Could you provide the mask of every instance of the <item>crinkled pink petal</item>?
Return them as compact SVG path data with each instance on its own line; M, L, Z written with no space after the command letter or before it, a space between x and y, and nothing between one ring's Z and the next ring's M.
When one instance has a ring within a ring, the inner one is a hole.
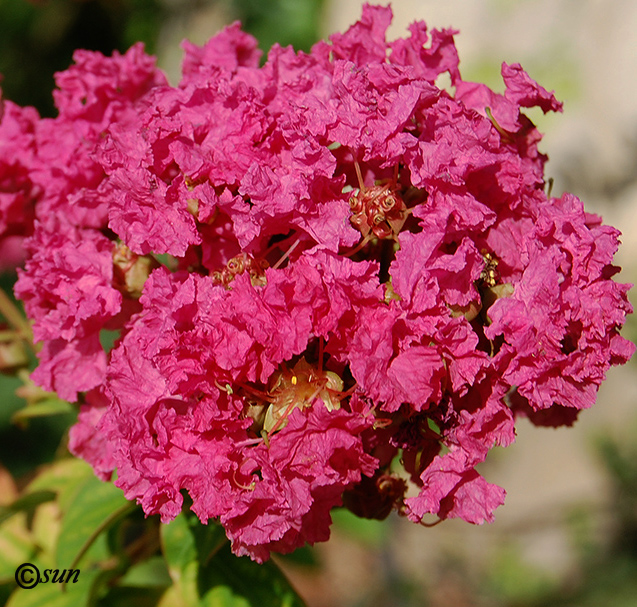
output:
M116 464L113 456L114 446L98 428L100 422L110 402L100 391L96 390L88 393L86 397L88 404L81 406L78 416L78 422L70 429L68 447L72 454L85 460L92 466L97 476L104 481L110 480Z
M502 77L506 87L505 98L512 101L521 107L540 107L544 113L551 111L562 111L563 104L555 98L554 93L550 93L533 81L518 63L509 65L503 62L502 67Z
M422 77L431 82L435 81L439 75L445 72L449 72L453 85L461 78L458 67L459 60L453 36L459 32L452 29L432 30L430 44L426 46L429 41L426 24L422 21L417 21L409 25L410 37L406 39L399 38L388 45L391 49L390 61L396 64L413 66L418 76Z
M436 348L428 346L414 346L398 354L391 362L388 369L387 376L395 387L396 391L392 404L386 404L384 409L390 411L397 409L401 402L409 402L415 410L422 410L427 408L431 401L437 402L441 395L441 389L442 379L446 372L442 359Z
M24 264L26 253L24 245L25 238L33 234L36 204L41 201L42 191L34 181L32 174L36 151L35 134L39 117L35 108L21 108L9 101L0 99L0 271L11 271Z
M392 11L390 7L374 6L367 3L363 5L361 19L354 24L343 34L337 33L330 36L331 48L336 58L345 58L354 62L361 66L372 63L384 62L386 57L386 44L385 35L392 19Z
M205 81L206 76L217 68L221 68L231 71L235 71L241 66L252 68L258 67L261 52L258 48L256 38L240 30L240 22L234 22L215 35L204 45L200 47L186 40L181 44L185 52L182 64L182 78L181 86L198 79Z
M248 500L249 510L245 511L240 501L236 506L241 518L235 522L233 512L221 517L237 554L250 554L258 560L266 559L270 550L288 552L307 542L311 544L329 538L330 509L341 503L342 491L365 475L372 475L377 460L364 452L359 434L369 424L361 417L341 411L328 412L322 405L314 405L304 417L296 410L289 418L289 424L271 443L270 448L260 447L255 451L255 465L260 466L262 481L257 481L252 496L249 491L241 497ZM262 485L277 492L267 497L258 491ZM253 524L244 525L247 516Z
M427 514L435 514L442 519L451 518L461 518L468 522L479 524L486 522L492 522L494 518L493 511L504 503L505 493L504 489L488 482L475 470L461 450L455 450L443 456L437 456L421 477L423 486L418 497L406 498L407 516L417 523Z
M30 377L38 385L48 391L57 393L63 399L72 402L78 401L78 392L87 391L100 385L104 381L106 370L106 357L99 340L99 334L93 333L73 341L68 341L61 339L52 339L45 341L39 355L39 364Z
M113 192L109 214L109 227L118 234L133 252L143 255L151 252L164 253L181 256L189 246L200 242L193 217L188 211L187 206L174 199L171 201L164 183L141 169L129 168L115 171L111 177L113 183L117 185L117 190Z

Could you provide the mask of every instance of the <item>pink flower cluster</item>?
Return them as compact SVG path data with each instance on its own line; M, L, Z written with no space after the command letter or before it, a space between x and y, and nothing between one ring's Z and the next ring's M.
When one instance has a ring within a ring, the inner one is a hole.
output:
M0 232L35 212L26 265L16 286L43 345L34 380L81 406L78 423L71 431L70 448L106 480L117 469L117 486L166 523L180 512L186 490L201 521L220 520L236 552L257 560L329 537L330 509L343 503L360 516L383 518L393 509L417 522L458 517L475 524L491 520L505 493L475 470L492 446L512 443L516 416L525 415L538 425L568 425L591 404L609 366L627 362L635 347L617 333L630 310L626 286L612 281L619 232L586 212L575 196L547 197L537 130L521 110L533 106L559 112L561 104L516 65L503 65L504 95L461 78L451 29L428 32L424 22L413 23L408 38L386 42L391 9L367 5L358 24L303 53L274 45L262 67L255 40L232 24L201 48L186 42L182 80L171 87L139 45L111 58L78 50L73 67L57 76L57 119L43 120L6 102L0 133ZM452 85L446 89L435 84L445 72ZM101 343L116 332L111 350Z

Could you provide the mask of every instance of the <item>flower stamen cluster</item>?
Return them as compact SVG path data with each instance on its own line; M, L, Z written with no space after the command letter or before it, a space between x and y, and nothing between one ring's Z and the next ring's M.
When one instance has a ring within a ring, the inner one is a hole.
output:
M333 371L322 371L310 364L302 356L290 370L285 364L271 376L265 393L244 385L242 389L247 390L249 402L246 414L256 422L251 429L264 437L268 437L287 426L289 414L296 408L303 409L311 406L318 397L329 411L340 409L340 401L344 398L342 379Z
M230 288L230 285L236 276L247 272L253 286L263 286L266 280L265 275L265 271L269 266L268 262L263 259L255 259L247 253L243 252L228 260L226 266L221 270L213 271L210 275L212 280L226 288Z

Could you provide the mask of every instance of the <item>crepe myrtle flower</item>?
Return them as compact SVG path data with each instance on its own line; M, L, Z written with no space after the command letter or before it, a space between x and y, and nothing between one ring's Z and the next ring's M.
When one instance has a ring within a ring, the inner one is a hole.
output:
M303 53L274 45L262 66L256 41L234 23L201 47L185 42L182 79L171 87L140 46L110 58L79 51L73 67L57 76L58 118L44 119L6 103L0 130L0 228L27 236L28 259L16 285L42 346L34 381L81 405L78 422L71 430L70 448L106 480L116 468L118 487L166 523L182 510L184 489L202 523L217 519L224 527L235 551L259 561L329 537L330 510L343 504L362 517L384 518L393 510L422 525L456 517L476 524L491 520L506 494L475 471L494 445L506 446L515 439L515 419L523 414L538 425L570 425L591 404L609 366L626 363L635 347L618 333L630 311L626 286L612 280L620 233L586 212L576 196L551 197L546 193L541 137L523 110L561 111L563 105L515 64L502 66L504 93L461 79L453 30L428 30L423 21L410 25L408 37L387 42L390 8L365 5L360 22ZM20 154L9 160L3 141L20 141ZM113 347L105 350L100 339L105 330L117 332ZM445 72L452 85L446 90L435 84Z

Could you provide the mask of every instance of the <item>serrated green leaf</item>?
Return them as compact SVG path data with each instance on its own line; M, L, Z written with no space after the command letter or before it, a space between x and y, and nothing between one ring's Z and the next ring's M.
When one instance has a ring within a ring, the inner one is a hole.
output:
M20 423L32 418L71 413L75 410L71 404L58 398L49 398L47 399L24 407L13 414L11 420L14 423Z
M22 512L32 510L40 504L54 500L56 496L55 492L47 490L43 490L41 491L33 492L22 496L7 506L0 506L0 524L18 512Z
M63 518L56 553L56 561L60 567L76 567L83 562L77 562L86 550L91 550L91 560L99 560L107 557L106 545L102 533L128 511L134 509L134 505L126 500L122 491L110 483L101 481L96 477L92 476L79 486ZM98 544L88 545L100 537L102 538Z

